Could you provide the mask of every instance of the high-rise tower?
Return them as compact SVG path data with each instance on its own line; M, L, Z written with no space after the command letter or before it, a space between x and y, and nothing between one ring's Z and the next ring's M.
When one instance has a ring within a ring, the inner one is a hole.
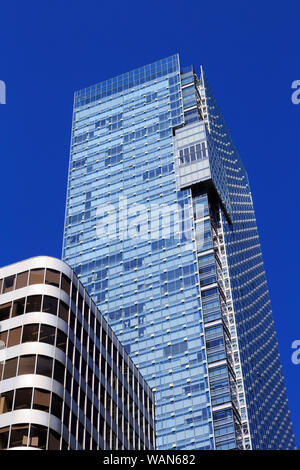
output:
M181 69L178 54L80 91L75 95L63 253L63 257L73 268L156 393L156 429L159 449L225 449L236 448L283 449L294 448L294 441L255 218L248 178L202 70L198 78L192 66Z

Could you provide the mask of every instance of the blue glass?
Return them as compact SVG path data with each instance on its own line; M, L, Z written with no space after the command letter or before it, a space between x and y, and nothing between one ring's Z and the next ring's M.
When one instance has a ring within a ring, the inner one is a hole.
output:
M197 77L191 65L181 71L178 54L75 93L64 237L63 259L71 265L156 394L156 416L157 448L166 449L292 448L294 443L280 363L262 262L248 179L204 76ZM256 374L267 374L266 381ZM277 392L272 395L269 390L276 388ZM258 339L252 331L259 331ZM258 398L254 403L253 392Z

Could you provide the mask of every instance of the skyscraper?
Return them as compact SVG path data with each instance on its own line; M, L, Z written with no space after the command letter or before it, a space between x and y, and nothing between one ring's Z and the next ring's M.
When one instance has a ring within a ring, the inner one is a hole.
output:
M71 449L83 450L112 449L153 449L155 437L154 428L154 399L152 391L141 375L71 268L60 260L48 257L35 257L0 269L0 449L44 449L48 450Z
M156 393L156 414L157 448L164 449L294 449L294 440L252 201L247 175L203 72L196 74L192 66L181 68L178 54L75 93L63 252L63 257L73 268Z

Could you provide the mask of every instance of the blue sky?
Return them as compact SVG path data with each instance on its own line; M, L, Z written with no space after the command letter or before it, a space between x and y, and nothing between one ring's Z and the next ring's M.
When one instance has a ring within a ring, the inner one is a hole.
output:
M21 2L12 0L1 4L0 51L0 78L7 84L7 105L0 105L1 207L2 221L1 228L0 267L31 256L45 254L60 257L61 252L73 95L76 90L170 55L179 51L182 65L194 64L197 70L203 65L248 172L253 196L285 376L297 444L300 449L300 405L298 397L300 367L291 363L291 343L300 337L299 280L299 203L299 145L300 105L291 104L292 82L300 78L299 45L300 2L242 1L154 1L102 2L98 0L72 1L50 0Z

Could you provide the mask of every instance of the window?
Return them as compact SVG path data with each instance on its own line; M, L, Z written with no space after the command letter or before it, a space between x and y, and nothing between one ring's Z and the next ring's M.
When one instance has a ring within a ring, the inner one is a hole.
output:
M44 296L43 303L43 307L42 311L48 313L55 315L57 315L57 305L58 301L57 298L49 296Z
M14 392L12 391L7 391L9 392L2 393L0 397L0 415L4 413L8 412L12 410L13 396ZM1 448L1 442L0 444L0 450Z
M44 390L36 389L35 388L34 395L33 404L33 408L36 409L47 412L49 412L50 400L50 392Z
M44 281L44 269L34 269L30 271L30 274L29 285L36 284L42 284Z
M41 325L40 336L40 337L39 341L42 342L49 344L54 345L55 341L55 331L56 331L54 327L47 325Z
M58 271L50 269L46 269L46 274L45 283L56 287L59 287L60 279L60 274Z
M70 290L71 282L69 278L64 274L62 274L61 283L61 287L68 295L70 294Z
M0 429L0 450L6 449L8 445L9 427L5 427L5 428Z
M23 389L18 389L16 390L15 401L14 409L17 410L22 409L31 408L32 394L32 389L30 388L25 388Z
M0 321L3 321L9 318L10 314L11 306L11 302L4 304L0 306Z
M58 418L61 419L62 409L62 404L63 402L61 398L55 394L52 394L51 415L52 414Z
M17 366L17 358L12 358L14 359L10 359L5 362L3 378L3 380L11 378L16 376Z
M51 430L50 429L49 436L48 450L59 450L60 448L60 435L55 432Z
M36 312L40 312L41 308L41 295L35 295L33 296L28 296L27 298L26 309L26 313Z
M29 355L25 356L21 356L20 359L19 367L19 371L18 375L29 374L34 374L35 368L35 360L36 356L34 355Z
M16 328L12 329L11 329L9 333L8 347L11 347L20 344L21 334L21 327Z
M6 347L8 332L9 331L3 331L5 332L0 332L0 350L5 347ZM1 375L0 378L1 380Z
M12 291L14 288L15 275L11 276L10 276L4 279L3 286L3 292L1 293L4 293Z
M28 278L28 271L25 272L17 274L16 287L16 289L22 288L26 286L27 286Z
M64 382L65 367L59 362L60 361L55 360L54 373L54 379L58 381L59 383L63 384Z
M23 314L24 313L25 299L26 298L22 298L20 299L14 300L12 310L12 317L15 317Z
M30 325L25 325L23 329L22 342L22 343L38 341L39 324L28 324Z
M37 365L36 374L38 374L46 376L50 378L52 377L52 371L53 359L45 356L41 356L39 355L37 359Z
M47 430L48 429L43 426L32 424L31 423L30 436L30 446L35 447L37 447L41 449L45 449L46 448L47 436Z
M66 304L62 301L60 301L59 310L59 317L65 321L68 322L68 318L69 308L67 304Z
M65 354L66 352L67 336L62 332L59 329L57 332L57 338L56 347L57 347L63 351Z
M25 446L27 446L28 442L28 431L29 425L27 424L20 424L12 426L10 440L10 447Z

